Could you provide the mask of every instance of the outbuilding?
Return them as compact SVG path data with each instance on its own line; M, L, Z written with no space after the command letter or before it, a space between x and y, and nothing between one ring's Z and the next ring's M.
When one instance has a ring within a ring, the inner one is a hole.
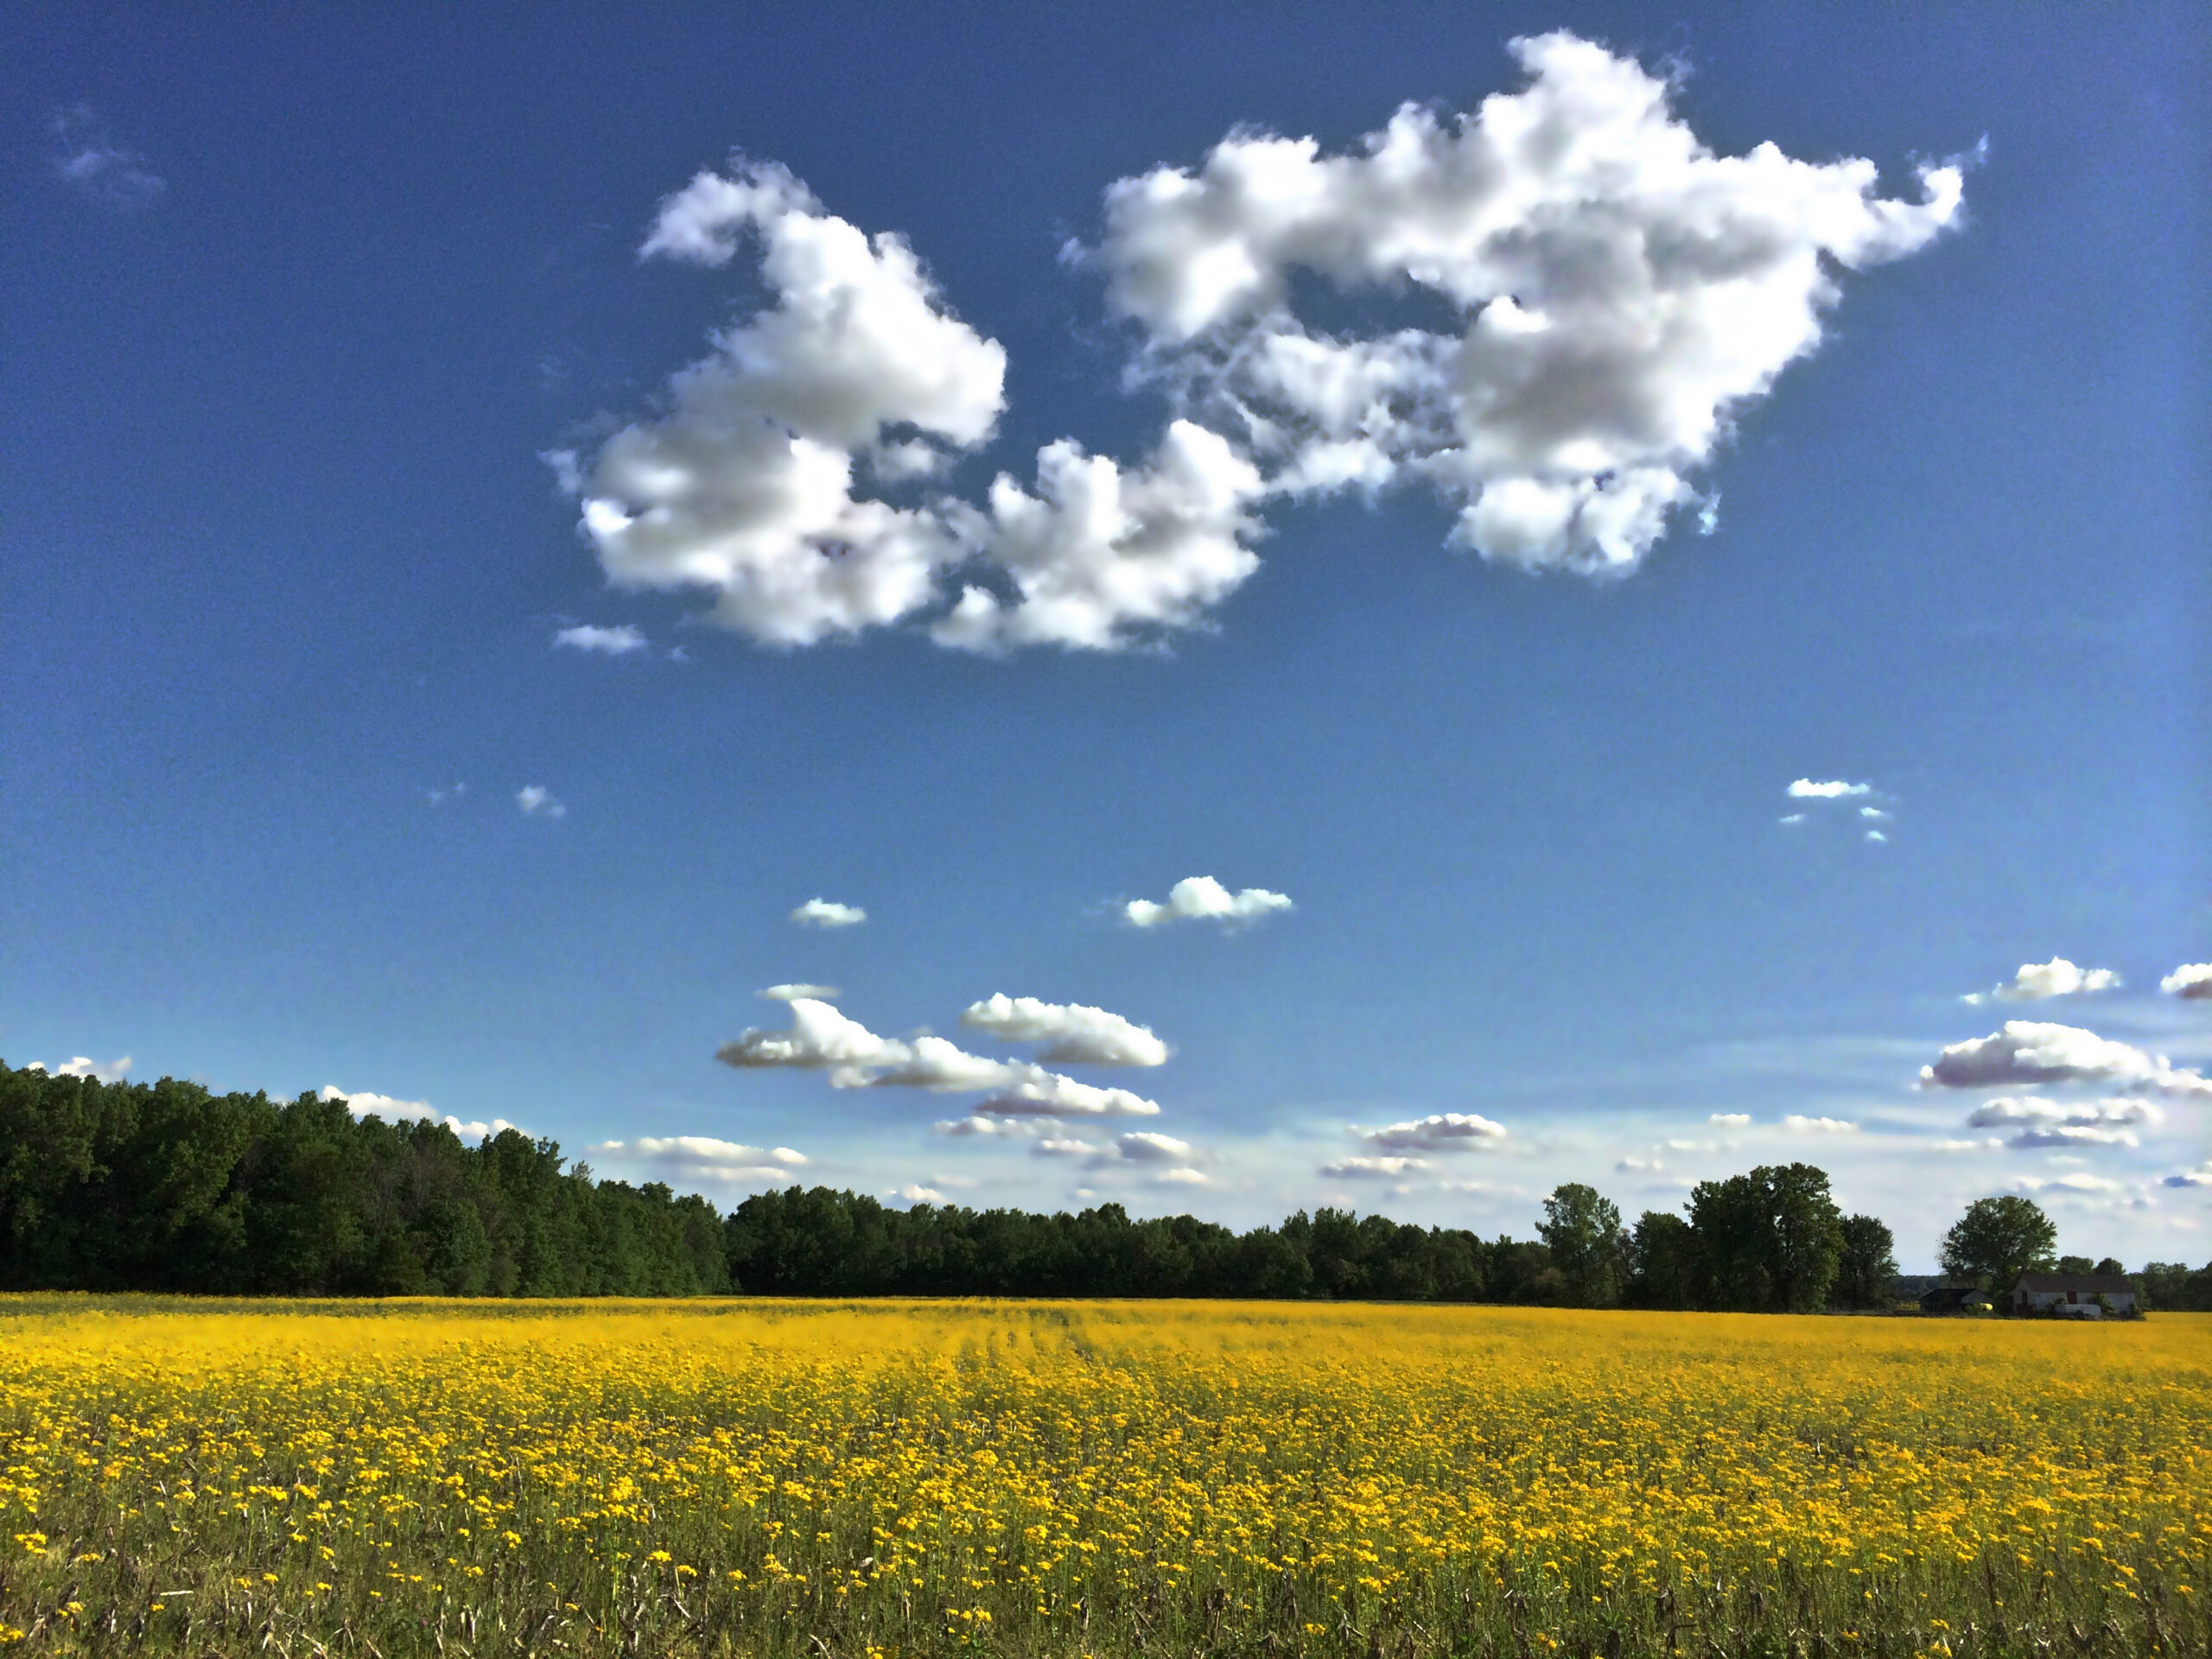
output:
M2096 1319L2108 1312L2118 1315L2134 1312L2137 1300L2134 1287L2127 1278L2120 1275L2028 1273L2020 1276L2012 1294L2012 1310L2016 1314L2053 1313L2066 1317Z

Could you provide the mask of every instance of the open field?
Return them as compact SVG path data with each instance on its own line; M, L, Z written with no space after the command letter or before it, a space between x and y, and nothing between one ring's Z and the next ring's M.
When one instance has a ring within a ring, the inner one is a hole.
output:
M0 1301L0 1643L30 1652L1065 1654L1161 1652L1554 1655L1978 1656L2208 1652L2207 1554L2212 1552L2212 1317L2175 1314L2125 1326L1282 1304L195 1302L24 1296Z

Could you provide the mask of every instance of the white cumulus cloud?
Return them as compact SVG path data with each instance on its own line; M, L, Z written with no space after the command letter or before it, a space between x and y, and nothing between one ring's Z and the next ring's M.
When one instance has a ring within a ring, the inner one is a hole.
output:
M1688 478L1788 363L1817 346L1841 270L1859 270L1920 249L1957 217L1963 184L1958 166L1922 168L1920 200L1880 199L1869 161L1796 162L1768 143L1741 156L1715 156L1670 110L1671 86L1630 60L1563 31L1512 43L1530 84L1452 119L1410 104L1349 154L1324 154L1317 142L1242 129L1219 142L1195 170L1165 166L1109 188L1104 236L1090 259L1107 273L1109 303L1144 327L1154 358L1199 404L1236 413L1282 491L1317 492L1419 480L1461 506L1455 539L1485 556L1533 568L1626 570L1662 536L1669 510L1700 500ZM1360 335L1328 332L1299 313L1300 276L1353 294L1422 293L1455 314L1448 332L1409 326Z
M863 908L823 899L817 896L797 906L790 912L789 920L798 925L832 929L857 925L866 922L868 914Z
M1187 877L1173 885L1165 903L1140 899L1128 901L1123 907L1124 918L1137 927L1148 928L1179 920L1205 919L1231 924L1248 922L1273 912L1294 909L1293 901L1285 894L1252 887L1233 893L1211 875Z
M1029 997L1011 998L1001 993L971 1004L962 1014L963 1024L1007 1041L1044 1044L1038 1058L1052 1065L1082 1064L1149 1067L1164 1064L1169 1057L1169 1047L1148 1028L1103 1008L1080 1004L1056 1004Z
M1187 420L1177 420L1147 462L1131 471L1066 439L1039 451L1035 494L1002 474L990 488L988 512L955 505L951 521L995 568L1013 596L1004 600L986 585L966 585L951 611L931 632L940 644L986 652L1030 644L1109 650L1164 628L1191 626L1244 582L1260 564L1244 541L1259 531L1251 509L1263 492L1259 471L1247 457L1219 434Z
M826 1002L835 1001L841 995L837 988L808 983L784 983L764 988L755 994L763 999L787 1002L803 998Z
M543 786L536 785L526 785L518 789L515 798L519 810L524 816L540 816L556 819L564 817L568 808Z
M124 1055L104 1065L86 1056L74 1056L67 1062L53 1069L50 1075L92 1079L105 1083L120 1082L126 1077L132 1062L130 1055ZM27 1064L25 1069L44 1071L49 1070L41 1063L34 1061Z
M761 279L775 303L715 336L712 353L672 378L664 416L622 428L587 460L563 454L553 460L582 506L582 528L611 583L629 589L703 589L715 595L711 619L766 643L802 645L897 620L931 601L938 571L959 559L961 546L939 514L925 506L896 506L855 490L856 469L887 485L937 471L949 456L988 440L1003 405L1004 350L948 313L914 253L899 236L868 234L828 212L785 168L759 163L721 175L704 171L665 202L640 254L723 266L749 238L759 241Z
M1826 1116L1810 1116L1793 1114L1785 1116L1782 1121L1784 1128L1794 1133L1819 1134L1849 1134L1857 1132L1859 1127L1854 1122Z
M346 1091L333 1085L326 1085L319 1091L321 1100L343 1102L356 1119L373 1116L391 1122L422 1121L441 1122L464 1141L479 1141L519 1127L503 1118L464 1121L451 1114L442 1113L426 1102L398 1099L372 1091Z
M2012 979L1981 993L1967 994L1961 1001L1976 1006L1993 1000L2028 1001L2088 994L2120 988L2123 981L2115 970L2102 968L2084 969L2064 957L2056 957L2045 963L2021 963Z
M2162 992L2181 998L2191 1000L2212 999L2212 963L2182 964L2159 981Z
M648 649L649 641L637 627L626 624L608 627L582 625L561 629L553 636L553 645L618 657Z
M1833 780L1820 781L1800 777L1788 785L1785 793L1789 798L1832 800L1867 796L1872 792L1872 784Z
M837 218L784 167L763 162L702 173L664 201L639 254L717 268L754 252L766 302L714 335L708 354L671 378L659 414L626 424L592 448L548 456L580 508L581 530L615 588L703 592L711 620L762 642L797 646L907 620L953 649L1122 649L1196 626L1253 574L1268 501L1406 484L1432 488L1459 511L1452 540L1492 561L1603 574L1632 569L1683 508L1710 534L1719 504L1691 480L1787 365L1819 345L1843 274L1911 254L1959 220L1962 166L1923 165L1914 194L1885 198L1870 161L1799 162L1765 143L1738 156L1714 154L1673 111L1671 81L1564 31L1512 43L1527 84L1455 118L1410 105L1346 153L1245 128L1230 132L1193 168L1163 165L1107 188L1099 243L1075 258L1105 276L1108 306L1142 336L1135 379L1166 389L1177 413L1150 455L1128 463L1064 438L1039 450L1030 482L1002 471L979 504L937 487L952 461L989 443L1004 409L1005 352L955 315L906 241ZM1403 325L1335 330L1305 305L1308 296L1404 308Z
M2130 1045L2102 1038L2085 1029L2051 1023L2012 1020L1989 1036L1945 1046L1935 1064L1922 1068L1921 1085L1959 1088L2083 1082L2177 1096L2212 1096L2212 1084L2195 1071L2174 1068L2164 1057L2154 1057Z
M788 1068L825 1071L834 1088L911 1087L938 1092L991 1092L976 1109L978 1116L1045 1117L1157 1115L1159 1105L1128 1090L1087 1085L1030 1062L996 1059L969 1053L946 1039L926 1034L907 1040L881 1037L823 1001L795 996L789 1002L792 1023L786 1032L749 1030L718 1048L716 1058L738 1069Z
M1716 1113L1709 1115L1708 1121L1713 1124L1739 1128L1748 1126L1751 1122L1751 1115L1739 1113Z
M1480 1115L1446 1112L1365 1131L1353 1125L1351 1131L1370 1145L1387 1151L1445 1153L1468 1151L1491 1146L1509 1137L1505 1127Z

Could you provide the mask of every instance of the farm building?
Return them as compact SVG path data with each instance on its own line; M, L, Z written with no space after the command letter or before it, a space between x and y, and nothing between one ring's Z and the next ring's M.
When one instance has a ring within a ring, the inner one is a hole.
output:
M1992 1297L1974 1283L1942 1280L1921 1292L1917 1299L1922 1312L1931 1313L1960 1313L1985 1310L1992 1306Z
M2127 1278L2120 1275L2031 1273L2021 1275L2012 1293L2012 1306L2015 1314L2055 1313L2065 1317L2099 1318L2105 1313L2125 1313L2134 1312L2137 1299L2134 1287Z

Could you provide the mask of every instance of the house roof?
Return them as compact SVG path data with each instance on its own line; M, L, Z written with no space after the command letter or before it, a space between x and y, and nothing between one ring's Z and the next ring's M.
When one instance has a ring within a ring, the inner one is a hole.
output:
M2021 1275L2014 1288L2034 1292L2069 1292L2112 1294L2133 1293L2135 1287L2127 1277L2110 1274L2078 1274L2037 1273L2027 1273Z

